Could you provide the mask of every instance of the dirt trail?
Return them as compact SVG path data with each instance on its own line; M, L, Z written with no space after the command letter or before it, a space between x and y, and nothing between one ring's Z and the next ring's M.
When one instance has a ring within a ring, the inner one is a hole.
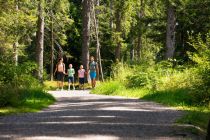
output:
M10 116L0 117L0 139L3 140L65 140L129 140L150 139L161 140L165 139L169 140L184 139L203 139L184 131L184 126L178 126L174 124L175 120L183 115L183 112L179 111L151 102L134 99L128 99L120 97L106 96L89 94L89 91L49 91L57 98L57 102L42 111L38 113L30 113Z

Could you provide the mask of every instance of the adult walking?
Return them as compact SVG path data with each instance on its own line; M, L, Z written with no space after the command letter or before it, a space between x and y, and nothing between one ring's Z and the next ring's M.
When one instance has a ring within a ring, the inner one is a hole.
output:
M90 60L91 60L89 64L89 73L90 75L92 88L95 88L96 82L96 78L98 71L98 66L97 62L94 61L94 57L92 56L91 55Z
M56 66L54 74L55 75L57 71L57 85L58 89L56 90L61 90L59 89L63 90L64 82L65 68L65 64L63 62L63 58L60 58L59 61Z

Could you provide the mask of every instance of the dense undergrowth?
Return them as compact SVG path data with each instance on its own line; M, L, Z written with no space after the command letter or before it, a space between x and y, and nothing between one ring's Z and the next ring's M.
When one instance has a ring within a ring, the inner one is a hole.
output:
M36 66L33 62L28 62L15 66L14 63L6 62L6 60L4 61L0 61L0 111L0 115L5 115L13 113L28 112L34 112L46 107L50 104L52 104L55 100L53 97L44 91L42 86L37 79L33 76ZM5 57L1 57L1 59L6 59Z

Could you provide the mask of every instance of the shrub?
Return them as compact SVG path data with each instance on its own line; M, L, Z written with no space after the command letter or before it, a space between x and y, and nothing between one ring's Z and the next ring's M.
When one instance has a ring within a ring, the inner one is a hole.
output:
M18 101L19 95L19 90L17 89L15 89L10 86L3 86L5 87L0 87L0 107L11 106L17 106L19 103L19 99Z
M95 87L97 88L92 91L92 92L97 94L97 91L100 91L100 94L110 95L117 94L120 90L121 92L124 88L124 86L118 81L108 81L101 84L102 85Z
M28 92L36 88L42 89L42 87L38 81L33 75L34 72L36 68L36 64L32 62L26 62L17 66L15 66L12 62L8 61L10 60L9 58L7 62L7 58L0 57L0 107L11 106L15 106L19 105L23 101L21 97L22 97L23 93L27 91Z
M208 34L207 34L205 39L202 39L201 35L199 35L195 38L191 37L190 40L191 41L190 45L192 45L196 50L196 52L194 53L188 53L188 54L192 61L194 61L196 64L196 73L199 80L199 82L194 83L194 85L191 91L191 96L194 102L201 105L201 104L205 104L206 105L210 104L210 64L210 45L209 47L210 41L210 33Z
M112 74L111 74L113 79L116 80L120 81L122 83L126 81L126 77L131 74L132 74L133 70L129 65L122 63L119 62L119 63L113 65L112 68Z

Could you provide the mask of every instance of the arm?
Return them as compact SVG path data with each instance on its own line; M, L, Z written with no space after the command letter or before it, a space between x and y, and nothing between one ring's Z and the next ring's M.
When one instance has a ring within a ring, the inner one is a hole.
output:
M57 71L57 64L54 72L54 76Z
M98 63L96 63L96 68L97 80L99 80L99 70Z
M73 69L73 76L75 73L75 69Z
M65 71L65 64L63 62L63 73L66 74Z

